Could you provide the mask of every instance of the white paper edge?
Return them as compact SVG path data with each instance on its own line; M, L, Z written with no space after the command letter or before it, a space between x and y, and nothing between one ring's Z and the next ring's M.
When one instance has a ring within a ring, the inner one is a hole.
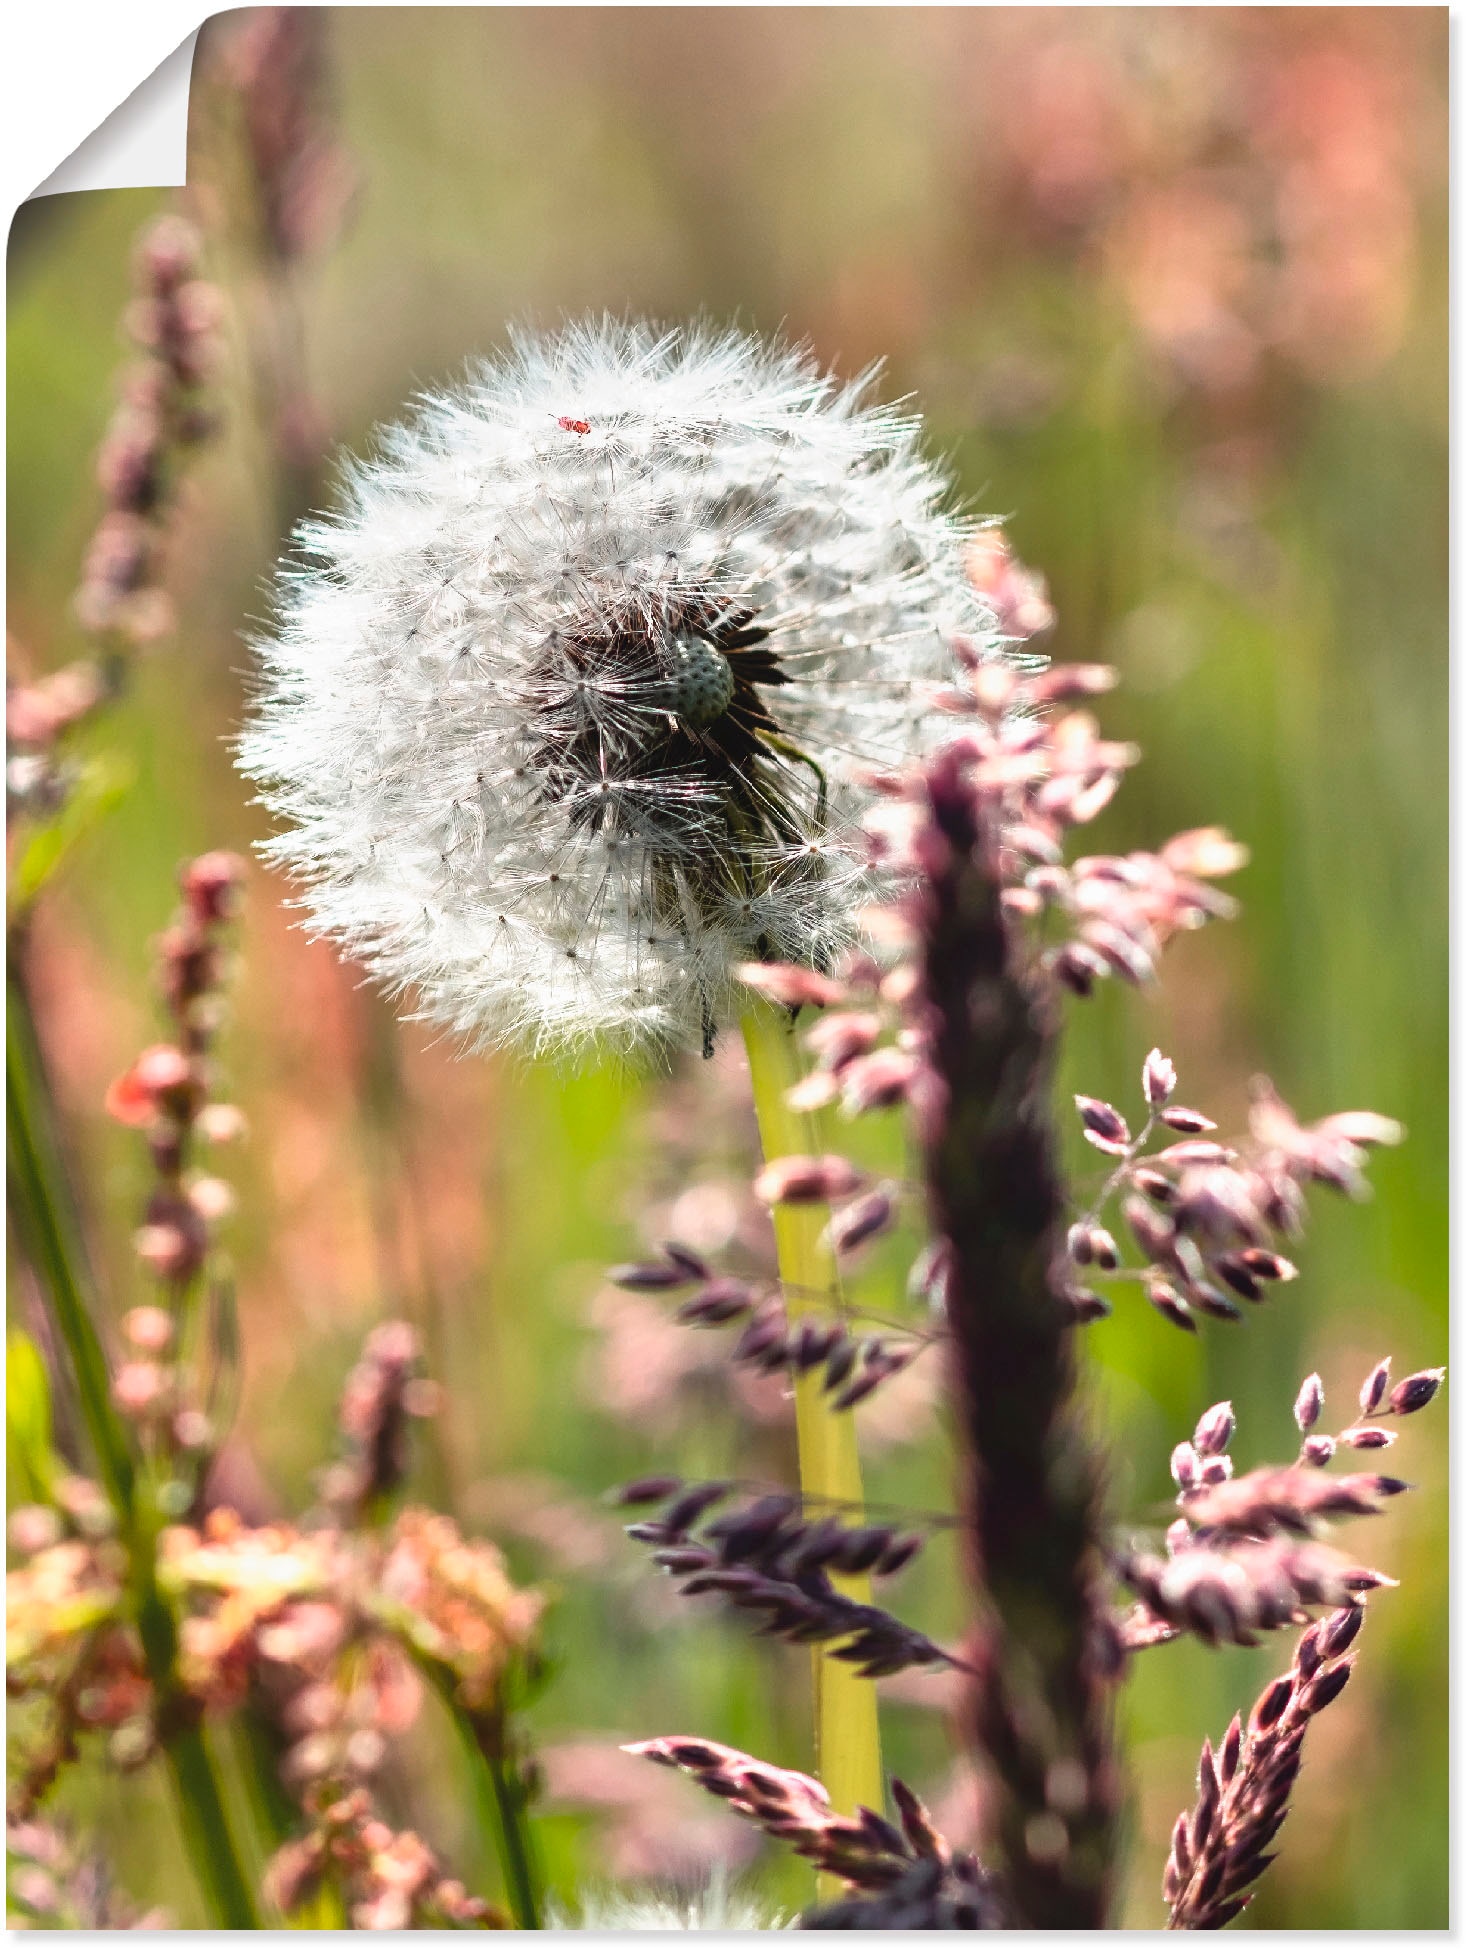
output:
M178 186L184 179L188 73L180 46L195 36L203 19L217 10L200 0L17 0L6 12L0 73L0 215L8 222L20 205L34 194L93 188ZM141 88L142 124L155 132L137 136L134 97ZM159 94L148 85L161 65L170 71ZM91 148L104 123L111 124L101 153ZM63 171L77 150L86 149L75 174ZM176 82L171 57L185 70Z
M198 29L194 30L30 195L36 197L90 190L182 186L186 180L189 91Z

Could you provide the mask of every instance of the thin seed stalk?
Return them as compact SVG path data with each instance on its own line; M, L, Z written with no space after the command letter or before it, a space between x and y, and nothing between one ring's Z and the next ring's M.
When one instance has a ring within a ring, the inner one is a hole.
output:
M860 1804L881 1811L883 1791L876 1685L817 1648L812 1649L816 1773L837 1811L850 1815ZM802 1077L788 1012L756 999L741 1020L764 1159L819 1151L813 1118L790 1107L786 1094ZM814 1503L838 1500L858 1518L864 1493L853 1413L833 1411L822 1391L819 1371L797 1378L795 1390L799 1475L802 1494ZM817 1205L777 1205L773 1215L780 1278L811 1316L839 1315L839 1286L834 1256L822 1236L828 1213ZM862 1603L870 1603L870 1580L865 1576L833 1580L841 1591Z
M80 1411L100 1479L115 1509L128 1556L134 1609L155 1698L162 1746L194 1875L214 1920L228 1929L259 1929L260 1919L229 1828L218 1775L198 1720L180 1700L175 1677L177 1642L173 1617L157 1588L154 1573L154 1532L139 1504L137 1475L128 1436L111 1402L106 1358L95 1325L96 1294L58 1139L52 1102L25 983L12 958L7 966L7 1163L13 1215L23 1247L48 1295L53 1319L67 1353Z

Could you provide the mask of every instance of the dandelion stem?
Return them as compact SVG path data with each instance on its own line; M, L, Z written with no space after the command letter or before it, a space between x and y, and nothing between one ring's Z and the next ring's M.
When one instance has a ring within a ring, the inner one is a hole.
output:
M259 1929L257 1912L230 1833L218 1776L201 1728L179 1695L175 1674L177 1643L174 1620L154 1581L154 1531L140 1505L133 1454L110 1399L106 1358L94 1322L95 1289L60 1147L51 1097L24 977L12 955L7 966L7 1158L12 1210L23 1247L49 1297L53 1319L66 1348L82 1418L101 1479L116 1512L128 1555L134 1609L157 1705L158 1724L186 1845L199 1887L217 1923L231 1929Z
M879 1811L884 1807L876 1686L816 1648L812 1651L816 1772L837 1811L850 1815L860 1803ZM754 1101L765 1159L818 1151L811 1117L790 1107L786 1094L801 1076L789 1014L759 999L745 1012L742 1028L750 1063ZM819 1373L797 1378L795 1392L800 1484L806 1498L840 1502L861 1511L861 1471L853 1415L832 1411L822 1393ZM777 1205L773 1214L780 1277L812 1298L809 1313L836 1313L840 1303L835 1261L822 1236L827 1214L817 1205ZM864 1576L834 1581L843 1592L864 1603L870 1600L870 1581Z

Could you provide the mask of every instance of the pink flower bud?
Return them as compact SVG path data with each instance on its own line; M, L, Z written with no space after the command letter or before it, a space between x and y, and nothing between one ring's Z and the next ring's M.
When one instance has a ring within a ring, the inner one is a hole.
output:
M163 292L172 291L192 275L199 258L200 242L197 229L185 219L169 212L149 228L140 242L138 256L141 272L154 287Z
M852 1253L860 1246L889 1229L896 1219L897 1209L891 1188L879 1188L835 1212L826 1230L828 1240L834 1252L839 1255Z
M1390 1377L1391 1359L1385 1358L1375 1366L1364 1381L1359 1394L1359 1405L1363 1415L1370 1416L1378 1410L1386 1393Z
M1249 861L1249 850L1234 840L1225 830L1216 826L1183 832L1170 839L1160 851L1163 862L1176 873L1208 879L1234 874Z
M152 1361L138 1360L124 1363L119 1369L113 1381L112 1392L115 1403L126 1415L141 1415L156 1405L168 1386L167 1372Z
M186 1109L193 1082L189 1059L173 1045L148 1046L135 1060L132 1066L109 1086L104 1105L108 1114L123 1123L136 1126L147 1125L163 1111L179 1117Z
M198 1246L183 1228L170 1222L158 1222L143 1225L134 1233L134 1248L139 1257L155 1274L164 1279L184 1279L193 1273L199 1264Z
M755 1178L752 1188L756 1196L765 1205L827 1203L852 1193L863 1183L864 1175L847 1159L838 1155L821 1156L794 1155L769 1162Z
M847 1110L854 1114L895 1105L904 1100L924 1069L921 1061L915 1054L889 1048L876 1051L864 1058L857 1059L844 1069L841 1081L843 1102Z
M1197 1333L1197 1327L1182 1296L1168 1283L1160 1279L1153 1279L1146 1284L1145 1293L1150 1304L1173 1325L1191 1333Z
M205 1176L194 1180L189 1187L189 1198L195 1210L206 1223L216 1222L228 1216L236 1204L234 1189L228 1182L218 1177Z
M185 865L180 875L180 883L187 905L199 924L210 924L226 919L233 910L235 899L244 877L245 865L240 856L217 849L200 856Z
M1076 1322L1082 1325L1108 1318L1112 1312L1111 1304L1102 1296L1093 1290L1080 1287L1069 1287L1063 1290L1063 1297L1072 1309Z
M1177 1086L1177 1073L1172 1061L1155 1047L1148 1055L1143 1066L1143 1089L1145 1098L1150 1108L1156 1110L1166 1104Z
M243 1110L233 1104L217 1103L204 1106L195 1119L194 1131L211 1144L229 1144L241 1139L249 1129Z
M807 1034L805 1041L825 1070L838 1071L848 1062L871 1051L877 1043L882 1031L882 1018L874 1012L843 1011L821 1018Z
M1391 1413L1401 1415L1418 1411L1435 1397L1446 1372L1443 1368L1414 1373L1395 1386L1389 1398L1388 1407Z
M171 1316L164 1310L155 1306L140 1306L132 1310L125 1316L122 1324L124 1335L136 1348L149 1354L157 1354L167 1348L173 1337L174 1325Z
M202 1451L208 1447L214 1436L213 1426L207 1416L195 1409L183 1409L174 1417L173 1426L174 1437L182 1449L193 1451Z
M785 1094L785 1101L793 1109L800 1111L815 1111L834 1103L840 1095L840 1087L836 1074L818 1068Z
M58 1542L61 1535L61 1526L58 1514L50 1506L36 1505L22 1505L13 1510L7 1522L7 1536L12 1549L21 1555L29 1556L47 1549Z
M1114 1106L1077 1093L1075 1103L1082 1122L1084 1136L1097 1149L1113 1155L1125 1155L1131 1140L1131 1134L1126 1121Z
M1319 1419L1324 1403L1324 1388L1319 1374L1313 1372L1302 1381L1294 1406L1294 1415L1298 1428L1303 1432L1309 1431Z
M1227 1450L1235 1430L1235 1418L1230 1401L1223 1401L1214 1405L1203 1414L1196 1427L1192 1440L1195 1451L1205 1457L1217 1456Z
M1216 1122L1197 1110L1187 1107L1169 1107L1159 1114L1161 1121L1171 1129L1188 1134L1199 1134L1217 1129Z
M789 964L744 963L736 967L733 973L738 980L780 1006L793 1009L809 1004L821 1006L838 1004L846 1000L845 987L816 971Z

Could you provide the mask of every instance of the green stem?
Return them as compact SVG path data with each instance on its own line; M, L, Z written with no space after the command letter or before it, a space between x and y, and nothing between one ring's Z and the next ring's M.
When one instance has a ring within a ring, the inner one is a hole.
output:
M483 1750L484 1761L491 1784L498 1818L498 1836L514 1913L521 1929L540 1930L537 1879L528 1827L524 1821L524 1795L519 1786L508 1779L503 1758L492 1751Z
M331 1878L323 1877L315 1888L288 1916L284 1929L290 1931L342 1931L347 1929L347 1917L340 1890Z
M299 1828L300 1806L286 1791L280 1769L287 1742L269 1721L254 1689L233 1722L230 1754L236 1778L241 1782L253 1821L251 1826L264 1855L268 1857Z
M464 1751L481 1824L494 1836L506 1892L518 1929L541 1930L540 1874L526 1813L526 1794L506 1769L505 1717L501 1710L475 1712L459 1699L456 1676L445 1664L421 1655L418 1662L446 1708Z
M884 1804L876 1685L816 1648L813 1652L816 1772L838 1812L851 1813L861 1804L880 1812ZM813 1118L790 1107L786 1095L802 1076L789 1014L759 999L751 1004L742 1021L764 1158L820 1152ZM863 1493L854 1419L850 1412L833 1412L822 1391L819 1372L796 1379L795 1391L799 1469L802 1493L813 1501L840 1500L858 1513ZM824 1207L776 1206L773 1216L780 1276L810 1314L839 1314L840 1300L835 1260L822 1237L827 1217ZM866 1604L871 1596L866 1576L837 1581L843 1591Z
M7 969L7 1162L11 1191L11 1211L24 1250L49 1294L54 1319L67 1352L82 1419L101 1482L123 1523L132 1515L135 1472L127 1437L111 1401L107 1362L95 1325L96 1293L57 1135L28 993L13 962Z
M190 1862L209 1909L218 1924L228 1929L257 1930L262 1926L251 1889L240 1866L223 1801L216 1769L201 1724L193 1721L170 1732L164 1750Z
M12 957L7 966L7 1157L12 1213L24 1249L48 1293L54 1320L66 1349L81 1415L101 1480L117 1513L120 1532L127 1547L134 1604L181 1824L197 1881L218 1924L235 1929L257 1929L260 1921L231 1836L216 1771L197 1720L182 1714L175 1672L177 1641L173 1619L154 1578L154 1529L140 1503L136 1469L127 1434L111 1402L107 1361L95 1326L96 1288L66 1170L33 1015L22 973Z

